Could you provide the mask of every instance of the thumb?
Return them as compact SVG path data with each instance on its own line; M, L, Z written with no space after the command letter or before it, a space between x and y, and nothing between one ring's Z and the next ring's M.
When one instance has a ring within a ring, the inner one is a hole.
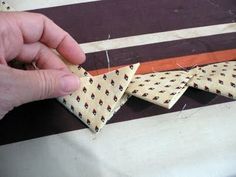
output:
M18 106L25 103L37 100L41 100L43 99L67 95L78 89L79 85L79 78L71 73L65 71L55 70L36 70L26 71L14 69L8 67L2 68L1 66L0 71L1 75L0 76L0 90L5 96L10 103L13 107Z

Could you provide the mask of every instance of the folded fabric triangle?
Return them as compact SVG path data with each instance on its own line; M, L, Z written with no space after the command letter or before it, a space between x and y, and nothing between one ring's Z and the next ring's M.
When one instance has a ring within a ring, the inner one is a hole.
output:
M111 72L105 74L92 77L91 75L81 68L76 68L76 66L69 66L72 72L80 76L80 88L75 92L70 95L58 98L59 101L71 112L85 123L92 131L97 132L101 129L112 116L120 107L123 103L124 100L122 100L124 94L134 75L136 71L140 64L135 64L133 65L127 66Z
M139 65L140 64L131 65L102 75L92 76L82 68L78 66L67 64L70 70L81 79L81 85L80 89L70 95L64 97L60 97L59 101L67 107L67 109L81 119L88 127L95 132L99 131L113 115L128 99L132 95L147 101L169 109L175 104L188 88L190 86L231 98L236 99L236 61L218 63L192 69L187 72L185 71L173 71L159 72L142 75L134 75Z
M90 76L88 77L93 77L93 76L80 66L69 64L71 63L66 62L66 60L63 60L67 65L70 71L79 77L85 77ZM114 109L114 113L116 113L120 108L122 106L127 102L129 97L131 96L126 93L124 93L120 100L118 100L116 105Z
M167 72L158 72L149 74L141 75L136 75L129 85L127 90L125 92L129 94L153 103L163 107L166 108L170 109L178 100L184 93L187 89L188 88L187 83L191 79L192 75L187 72L183 71L171 71Z
M227 62L217 63L201 67L196 68L189 71L194 74L196 75L194 76L188 84L189 86L220 95L234 99L236 99L236 61L231 61Z

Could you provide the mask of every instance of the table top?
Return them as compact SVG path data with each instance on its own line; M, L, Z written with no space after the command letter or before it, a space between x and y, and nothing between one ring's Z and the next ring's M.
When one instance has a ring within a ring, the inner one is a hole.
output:
M168 110L133 97L117 112L100 133L94 134L90 131L76 118L54 99L26 104L15 109L6 116L0 123L0 176L59 176L150 176L199 176L230 177L236 175L236 141L235 137L236 129L236 102L230 99L195 89L189 88L173 108ZM149 0L104 1L86 0L55 0L33 1L7 0L8 4L16 10L26 10L45 14L74 37L86 52L87 62L82 66L92 73L97 74L106 71L108 65L105 51L109 51L110 65L114 67L139 62L143 64L151 63L149 69L154 71L161 70L160 64L164 61L175 61L175 65L168 66L163 69L180 69L179 63L185 67L190 67L196 64L204 64L227 60L227 56L235 56L236 42L236 30L235 26L236 14L236 2L228 0L224 1L217 0L211 1L195 0L187 2L180 0L173 1ZM222 29L217 31L213 29Z

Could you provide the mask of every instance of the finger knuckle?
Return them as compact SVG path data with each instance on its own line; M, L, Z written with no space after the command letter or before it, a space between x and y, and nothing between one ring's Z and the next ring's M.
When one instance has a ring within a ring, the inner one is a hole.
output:
M40 86L38 95L40 100L44 99L49 98L53 95L55 87L54 89L54 83L55 82L52 76L53 75L48 74L48 72L44 71L43 72L42 70L37 72L39 85Z

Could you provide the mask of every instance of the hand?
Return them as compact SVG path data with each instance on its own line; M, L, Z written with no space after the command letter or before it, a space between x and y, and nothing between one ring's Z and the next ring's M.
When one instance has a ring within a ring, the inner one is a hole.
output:
M64 63L60 59L51 49L56 49L56 51L70 62L74 64L82 64L85 60L85 55L75 40L67 33L46 17L40 14L21 12L7 13L0 13L0 120L8 112L15 107L28 102L66 95L78 89L79 85L79 80L76 76L71 74ZM8 63L15 58L23 62L28 63L34 62L39 70L21 70L12 68L8 66Z

